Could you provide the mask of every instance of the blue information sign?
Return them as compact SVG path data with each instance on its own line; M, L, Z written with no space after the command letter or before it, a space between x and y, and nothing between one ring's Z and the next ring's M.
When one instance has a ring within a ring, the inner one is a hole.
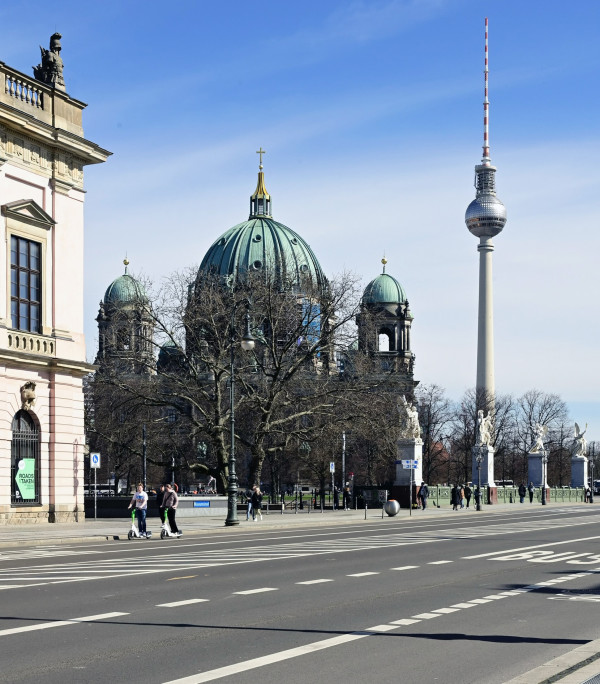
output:
M202 500L204 501L194 501L193 503L193 507L196 508L209 508L210 506L210 501L206 500Z

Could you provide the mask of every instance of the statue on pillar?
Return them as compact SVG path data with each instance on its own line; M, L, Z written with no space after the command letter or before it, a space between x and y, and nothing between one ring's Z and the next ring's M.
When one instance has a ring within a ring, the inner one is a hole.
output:
M484 410L478 410L477 415L477 446L490 446L492 438L492 420L491 415L484 416Z
M574 438L572 448L572 457L585 457L587 453L587 442L584 437L587 430L587 423L585 429L581 431L578 424L575 422Z
M421 431L418 414L417 410L412 403L407 401L406 397L403 395L399 400L398 405L400 417L400 438L407 439L413 439L420 440Z
M62 38L61 34L57 32L52 35L50 39L50 47L48 51L40 45L42 62L36 67L33 66L34 78L58 90L65 91L65 84L63 76L63 61L60 55L61 48L60 39Z
M540 453L545 451L544 441L547 436L549 431L548 426L543 425L537 422L532 426L533 435L534 439L534 443L529 453Z

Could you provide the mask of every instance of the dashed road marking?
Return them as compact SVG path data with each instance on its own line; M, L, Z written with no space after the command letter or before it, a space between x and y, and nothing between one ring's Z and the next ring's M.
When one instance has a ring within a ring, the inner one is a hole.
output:
M70 620L60 620L14 628L0 630L0 636L6 636L21 633L42 630L56 627L73 625L85 622L90 622L103 620L111 618L129 615L129 613L119 612L108 613L69 619Z
M204 602L208 602L209 599L198 598L196 599L191 599L161 604L156 604L156 607L176 607L193 604Z
M234 594L239 595L248 595L267 592L273 591L277 591L279 589L268 587L263 587L265 588L260 588L235 592L233 592Z
M346 576L348 577L362 577L381 574L378 572L363 572L361 573L350 574Z
M298 582L295 584L302 585L309 585L323 583L335 581L331 579L327 579L323 578L324 579L319 579L307 581Z

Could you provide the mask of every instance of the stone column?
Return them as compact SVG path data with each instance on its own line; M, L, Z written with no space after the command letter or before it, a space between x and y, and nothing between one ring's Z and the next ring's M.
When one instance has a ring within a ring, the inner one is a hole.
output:
M573 456L571 460L571 487L588 487L588 459L584 456Z
M544 451L539 451L537 452L532 452L528 453L528 480L526 484L533 482L534 486L542 488L544 485L547 489L547 463L546 466L546 471L544 474L544 465L541 459L548 454Z
M488 445L480 445L472 447L472 476L473 488L477 487L478 481L477 456L482 455L483 459L481 462L481 486L495 487L494 476L494 448Z
M396 476L394 486L409 486L411 479L411 471L412 473L412 482L418 486L420 485L423 479L422 474L422 453L423 443L420 438L400 438L397 442ZM401 460L409 460L407 459L417 460L418 464L417 468L412 470L403 469Z

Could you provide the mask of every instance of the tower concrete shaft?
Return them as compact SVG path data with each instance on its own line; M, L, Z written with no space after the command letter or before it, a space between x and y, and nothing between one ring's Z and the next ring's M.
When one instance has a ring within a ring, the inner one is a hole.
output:
M485 397L493 397L495 389L494 384L494 343L493 320L493 290L492 253L494 249L491 237L482 237L478 246L479 256L479 293L478 316L478 343L476 389L485 392Z

